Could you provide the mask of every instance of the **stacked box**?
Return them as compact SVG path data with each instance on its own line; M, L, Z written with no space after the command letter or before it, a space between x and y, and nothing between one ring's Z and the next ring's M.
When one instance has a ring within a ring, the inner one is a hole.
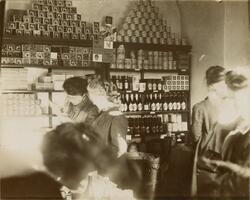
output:
M167 75L169 76L164 76L163 79L165 83L165 90L169 91L174 90L189 90L189 83L190 85L189 75Z
M69 46L62 46L36 45L26 44L22 45L8 44L4 44L2 52L2 64L22 64L27 65L31 64L33 65L56 66L89 66L89 62L91 61L92 53L92 48L77 47Z
M39 37L46 37L58 39L60 38L65 39L87 39L91 40L95 39L98 40L100 31L100 22L87 23L86 21L82 21L82 16L77 13L77 8L72 6L72 1L56 0L51 1L45 0L44 1L36 0L32 5L32 9L27 10L26 14L20 14L20 11L16 10L12 10L12 12L9 12L8 22L5 30L5 34L18 35L32 36Z
M27 69L19 68L2 68L1 71L1 89L6 90L10 90L14 89L19 90L23 90L28 89L28 83L27 79L28 73Z
M1 100L1 108L2 108L0 116L28 116L41 115L41 112L40 107L39 107L37 98L35 94L2 94L0 98Z
M118 33L117 37L117 41L120 42L144 43L151 44L158 44L179 45L186 45L185 39L181 39L178 34L172 32L170 27L165 19L160 15L158 7L156 7L153 1L149 0L144 1L140 0L135 2L133 7L130 11L123 24L121 29Z

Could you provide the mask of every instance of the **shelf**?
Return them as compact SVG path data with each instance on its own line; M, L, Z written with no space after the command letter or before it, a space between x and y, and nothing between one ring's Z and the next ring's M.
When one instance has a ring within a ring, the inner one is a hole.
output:
M114 42L114 48L118 48L120 44L121 45L124 45L126 50L126 48L137 50L140 49L148 50L163 51L184 51L188 52L191 51L191 46L189 45L184 45L186 46L180 45L170 45L154 44L150 44L134 43L118 42Z
M122 69L114 68L110 68L110 72L135 72L136 74L136 72L140 73L138 72L147 73L183 73L188 74L189 72L189 70L171 69L172 70L168 69Z
M159 93L163 94L168 93L166 94L170 93L177 92L182 92L189 93L189 90L162 90L158 91L160 90L150 91L139 91L123 90L119 90L117 91L121 94L132 94L130 93L137 94L150 94Z
M122 112L126 115L152 115L163 114L178 113L186 113L190 111L186 110L181 110L175 111L177 110L174 110L170 111L144 111L128 112Z
M90 66L86 67L68 66L60 66L44 65L36 65L26 64L28 65L20 64L1 64L1 68L34 68L51 69L55 69L72 70L95 70L97 67Z
M62 90L3 90L0 92L4 94L5 93L43 93L47 92L45 93L49 92L56 93L65 92Z
M93 47L93 41L91 40L83 40L75 39L77 40L71 39L66 39L48 38L41 37L27 36L21 36L9 35L5 35L3 38L3 43L12 44L29 44L48 45L56 45L69 46L88 47Z
M39 118L43 117L47 117L51 116L47 114L43 114L41 115L14 115L10 116L12 115L8 116L1 116L0 114L0 119L4 119L15 118Z

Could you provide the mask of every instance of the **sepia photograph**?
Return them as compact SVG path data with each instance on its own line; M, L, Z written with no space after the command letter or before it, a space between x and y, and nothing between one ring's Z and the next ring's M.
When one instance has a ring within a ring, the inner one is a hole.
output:
M250 200L250 195L250 0L0 0L0 200Z

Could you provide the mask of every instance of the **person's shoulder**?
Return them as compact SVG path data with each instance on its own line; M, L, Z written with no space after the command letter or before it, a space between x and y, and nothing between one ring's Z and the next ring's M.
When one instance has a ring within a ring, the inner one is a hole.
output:
M194 103L193 110L195 112L196 112L204 110L204 109L206 106L206 99L204 100L199 102L195 104Z

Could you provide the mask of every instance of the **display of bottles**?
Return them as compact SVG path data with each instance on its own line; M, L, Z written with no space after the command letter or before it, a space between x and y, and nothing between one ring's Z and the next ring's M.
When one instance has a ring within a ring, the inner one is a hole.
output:
M142 139L148 136L155 136L159 137L164 136L171 136L177 143L179 142L183 142L185 138L185 133L187 130L187 120L186 122L187 116L179 114L172 114L170 115L148 115L141 117L135 116L137 117L129 117L128 120L128 132L129 138L140 138Z
M132 136L133 137L142 137L151 134L155 135L160 134L164 134L164 131L166 131L165 127L164 129L164 125L162 122L162 117L156 116L146 116L141 118L135 117L136 118L129 117L128 120L129 123L128 134Z
M169 112L173 111L174 112L183 111L187 111L187 94L184 92L172 92L162 93L156 92L146 93L130 92L128 93L122 93L121 96L121 106L120 110L123 112L129 112L148 111L152 112L163 111Z

